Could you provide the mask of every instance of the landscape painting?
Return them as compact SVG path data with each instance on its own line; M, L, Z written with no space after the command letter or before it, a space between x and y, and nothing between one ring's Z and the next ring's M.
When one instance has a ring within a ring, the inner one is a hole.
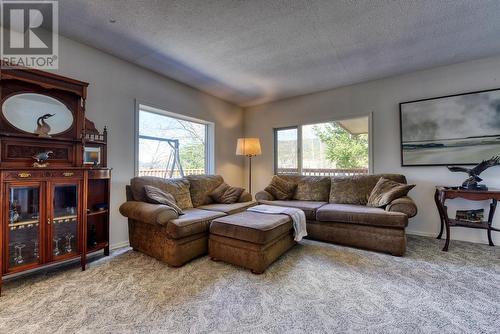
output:
M402 166L457 165L472 165L500 154L500 89L493 90L401 103L400 106Z

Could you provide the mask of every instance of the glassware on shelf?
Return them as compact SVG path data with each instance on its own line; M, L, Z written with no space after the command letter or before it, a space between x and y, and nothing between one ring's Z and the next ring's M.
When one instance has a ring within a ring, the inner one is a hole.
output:
M56 237L53 239L55 246L54 244L53 255L55 256L59 256L61 253L59 249L59 240L60 242L61 238Z
M90 228L90 232L88 238L87 245L92 248L93 247L97 246L97 234L96 225L94 224L92 224Z
M64 248L64 249L66 253L70 253L72 252L71 239L75 238L74 237L74 235L70 233L65 234L66 244Z
M38 239L34 239L33 241L32 239L33 245L34 243L33 256L34 258L39 259L39 243Z
M15 250L16 257L15 255L14 261L16 265L20 265L20 264L24 263L24 259L22 255L22 249L27 245L20 243L16 243L15 246Z

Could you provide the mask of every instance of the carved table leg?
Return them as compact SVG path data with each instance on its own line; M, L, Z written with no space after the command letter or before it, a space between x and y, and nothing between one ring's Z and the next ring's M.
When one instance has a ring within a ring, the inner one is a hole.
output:
M492 226L493 219L497 204L497 200L495 199L494 198L490 204L490 209L488 219L488 227L487 231L488 241L490 246L494 246L491 235L492 228L491 224Z
M442 250L444 251L448 251L449 244L450 240L450 228L448 220L448 218L445 218L446 236L446 240L445 245Z
M434 198L438 211L440 219L440 231L437 237L437 239L441 239L443 233L444 227L444 221L443 216L441 211L440 202L439 200L440 194L439 190L436 189L435 193Z
M440 213L446 229L446 239L445 244L442 250L444 251L448 251L448 249L450 241L450 227L449 220L447 212L447 208L445 204L446 198L445 200L445 196L440 196L438 203L438 207L440 211Z

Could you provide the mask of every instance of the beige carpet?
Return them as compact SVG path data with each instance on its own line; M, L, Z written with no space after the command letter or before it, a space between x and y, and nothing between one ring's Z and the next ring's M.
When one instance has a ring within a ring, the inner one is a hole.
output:
M500 248L461 242L452 242L448 254L441 251L442 241L419 237L410 237L407 256L401 258L313 241L305 241L290 251L271 267L264 275L256 276L245 270L219 262L215 263L204 257L178 269L171 268L153 259L130 250L115 251L111 257L94 261L85 273L74 267L7 282L0 300L0 333L270 333L498 333L500 329Z

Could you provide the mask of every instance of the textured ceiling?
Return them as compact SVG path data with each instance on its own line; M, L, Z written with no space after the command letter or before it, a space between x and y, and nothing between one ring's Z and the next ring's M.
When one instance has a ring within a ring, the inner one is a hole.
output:
M426 68L500 54L500 1L496 0L346 0L342 1L326 0L187 0L175 1L145 0L65 0L59 2L61 34L185 83L216 96L243 106L251 105Z

